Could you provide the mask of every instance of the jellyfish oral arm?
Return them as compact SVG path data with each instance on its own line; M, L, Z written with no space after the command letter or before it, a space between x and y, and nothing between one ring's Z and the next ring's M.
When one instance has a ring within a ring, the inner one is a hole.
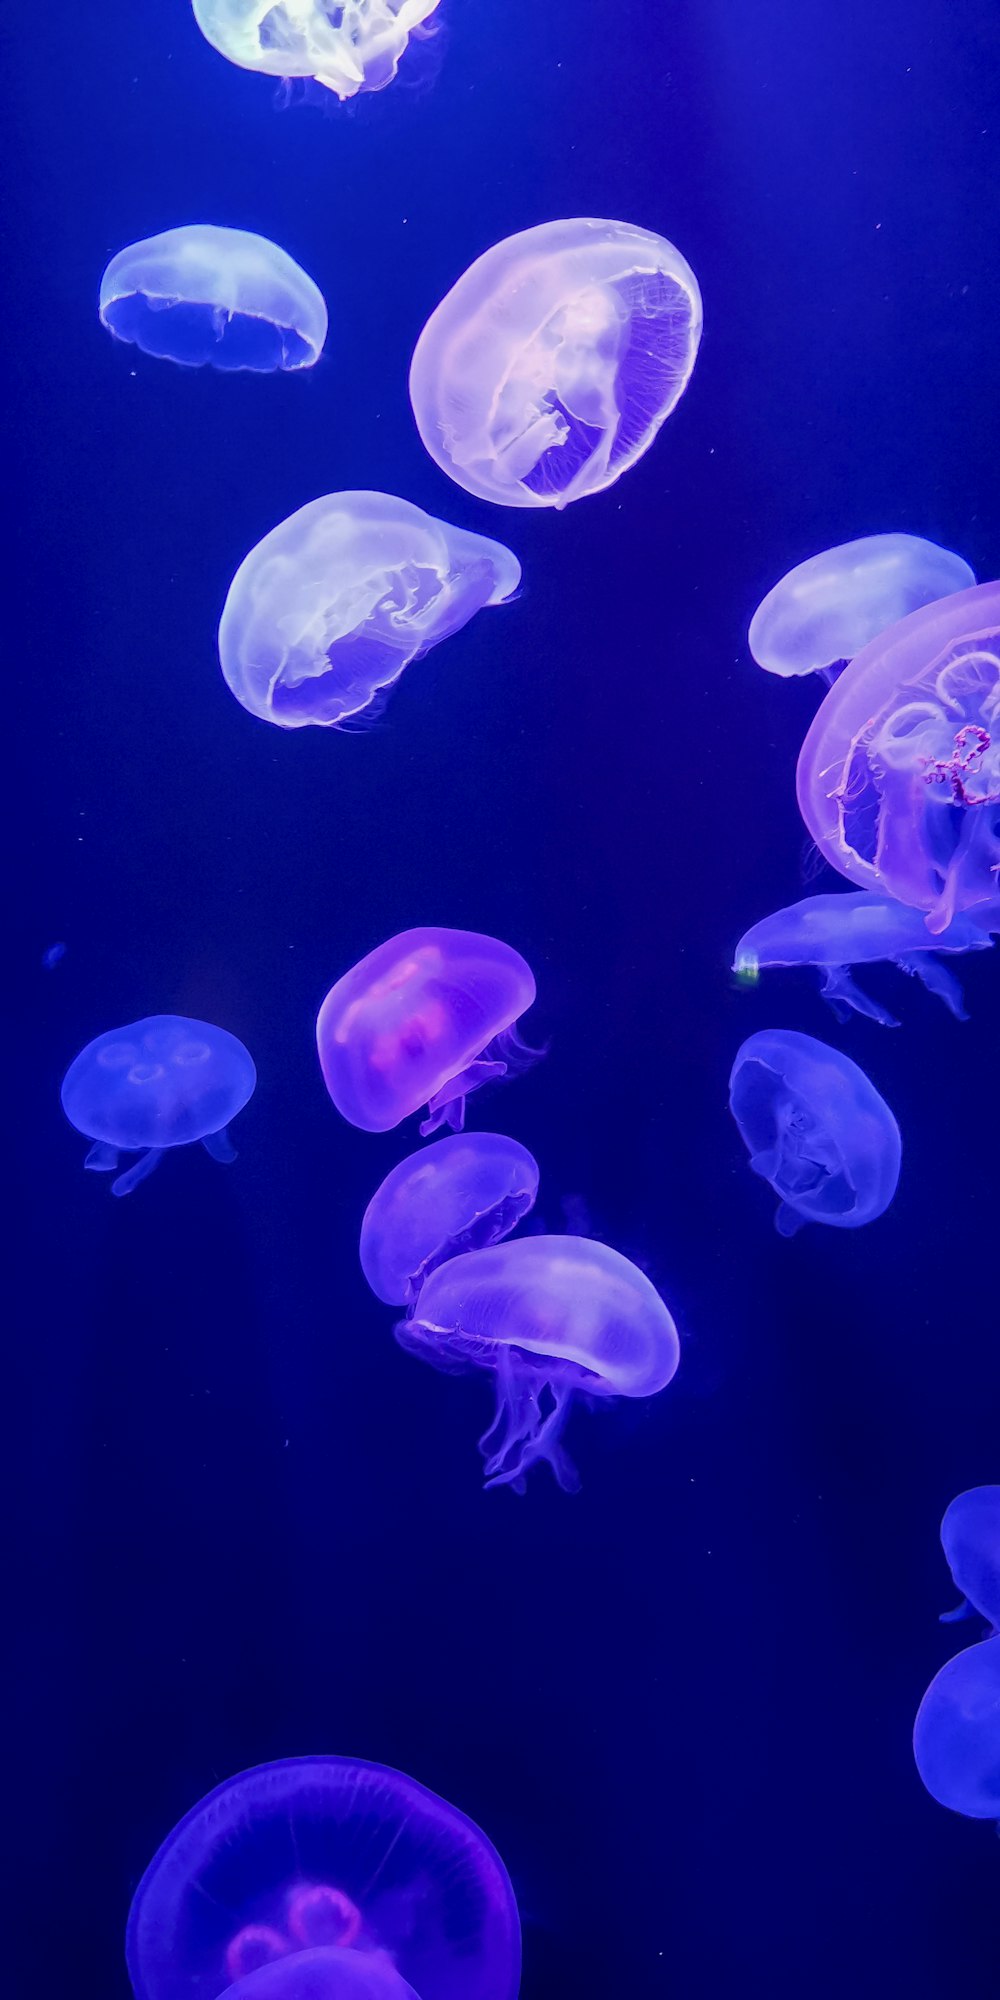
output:
M124 1196L132 1191L155 1170L163 1156L163 1148L151 1147L131 1167L113 1182L111 1191L114 1196Z
M428 1102L428 1117L421 1122L419 1129L422 1136L428 1136L445 1124L457 1133L464 1128L465 1098L475 1089L490 1081L502 1078L507 1072L507 1064L502 1061L493 1061L480 1058L474 1061L443 1085Z
M85 1157L84 1166L86 1170L101 1172L116 1171L119 1161L119 1149L103 1141L95 1141Z
M837 1019L844 1023L852 1011L888 1027L899 1027L899 1021L877 1002L873 1000L858 987L846 966L825 965L819 968L821 975L821 993Z
M479 1441L487 1487L509 1485L517 1494L525 1491L526 1474L533 1464L542 1460L548 1463L559 1486L565 1491L578 1491L579 1477L560 1441L576 1385L570 1379L561 1379L554 1368L539 1369L513 1348L499 1346L493 1363L496 1377L496 1412L492 1422Z
M233 1163L237 1157L237 1151L229 1135L228 1128L224 1126L219 1131L204 1136L201 1143L205 1151L216 1163L225 1165Z

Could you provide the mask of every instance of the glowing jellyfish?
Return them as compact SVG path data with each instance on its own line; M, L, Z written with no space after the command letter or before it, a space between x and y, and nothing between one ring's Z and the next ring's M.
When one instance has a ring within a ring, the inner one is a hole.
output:
M484 606L502 603L516 591L521 573L517 559L501 544L445 524L398 497L371 492L339 492L311 502L274 528L243 560L229 589L219 629L219 654L224 676L235 697L254 715L289 729L314 724L331 727L375 716L407 665L463 626Z
M1000 585L989 582L913 612L865 647L823 699L806 736L798 762L797 791L803 817L823 856L859 887L877 889L925 913L928 929L937 939L959 914L970 913L984 930L1000 925Z
M807 1220L851 1229L881 1216L896 1192L902 1145L895 1118L864 1072L844 1054L807 1035L791 1030L764 1030L749 1037L738 1051L730 1079L730 1109L749 1152L752 1170L770 1183L781 1200L774 1222L780 1234L791 1237Z
M611 220L575 219L544 224L505 239L476 259L433 312L418 339L410 371L410 396L418 429L429 454L457 483L475 495L506 506L562 506L609 486L646 451L688 384L703 328L701 298L693 271L673 245L653 232Z
M237 66L285 79L310 77L343 100L385 87L394 78L411 36L417 34L439 4L439 0L192 0L195 19L209 43Z
M520 1936L517 1911L506 1869L490 1842L473 1822L412 1779L383 1766L321 1755L258 1766L223 1783L193 1808L164 1841L138 1886L129 1917L125 1951L136 2000L215 2000L234 1985L241 2000L309 2000L405 2000L413 1988L420 2000L514 2000L520 1980ZM334 1951L356 1960L357 1978L349 1984L347 1972Z
M458 1253L490 1245L507 1236L535 1203L539 1178L538 1166L526 1148L505 1135L475 1132L451 1136L402 1160L385 1178L366 1209L361 1228L360 1261L371 1289L387 1304L412 1304L429 1272Z
M520 1492L530 1466L544 1459L564 1489L573 1490L578 1479L561 1443L561 1434L573 1397L647 1397L668 1386L678 1367L679 1345L674 1319L648 1278L620 1253L601 1243L573 1236L538 1235L464 1253L437 1267L423 1282L411 1316L397 1324L396 1337L404 1348L446 1371L478 1367L494 1373L497 1415L480 1442L488 1485L510 1484Z
M733 970L741 979L754 980L762 967L815 965L822 974L821 990L839 1020L846 1020L851 1009L889 1027L898 1025L894 1017L857 987L850 975L850 965L888 960L923 982L960 1019L967 1019L959 985L953 974L932 953L962 953L991 947L990 937L968 916L956 917L943 933L932 937L921 913L884 896L865 892L814 895L773 913L750 928L737 944Z
M336 982L324 999L317 1021L317 1046L325 1084L335 1106L349 1122L367 1131L386 1131L426 1103L429 1113L419 1130L426 1135L445 1122L457 1131L463 1128L466 1095L486 1082L500 1078L530 1055L516 1033L517 1019L535 1000L535 980L525 960L507 944L477 933L428 927L403 932L375 949Z
M285 251L267 239L246 231L205 224L195 224L172 229L129 246L112 258L100 282L99 317L112 334L148 354L194 367L209 364L221 370L292 371L313 365L324 346L328 325L326 304L316 285Z
M960 1493L947 1507L941 1526L941 1542L955 1585L963 1595L963 1601L955 1611L943 1615L943 1622L951 1622L976 1611L994 1628L1000 1627L1000 1485L983 1485Z
M831 675L869 642L909 612L975 584L975 574L963 558L924 539L904 533L871 535L824 551L795 566L768 592L750 622L748 642L754 660L769 671L787 678L822 671Z
M101 1035L87 1044L68 1069L61 1088L62 1108L73 1127L94 1141L84 1165L94 1171L115 1171L121 1152L142 1150L142 1157L112 1182L112 1194L125 1195L154 1170L165 1150L199 1141L215 1161L228 1164L237 1156L225 1128L252 1096L256 1083L255 1065L243 1044L228 1031L195 1019L166 1015L150 1017Z
M919 1707L914 1728L914 1754L919 1774L927 1790L942 1805L970 1817L1000 1820L1000 1638L994 1637L963 1650L943 1666L932 1681Z

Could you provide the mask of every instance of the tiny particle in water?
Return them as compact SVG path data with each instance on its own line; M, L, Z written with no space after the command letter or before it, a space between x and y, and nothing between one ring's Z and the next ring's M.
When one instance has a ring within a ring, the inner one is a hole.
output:
M64 958L67 948L65 942L57 941L48 947L42 954L42 964L45 969L53 969Z

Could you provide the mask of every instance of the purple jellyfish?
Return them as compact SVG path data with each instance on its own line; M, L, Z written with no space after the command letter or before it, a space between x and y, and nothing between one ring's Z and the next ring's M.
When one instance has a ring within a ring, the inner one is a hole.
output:
M538 1166L526 1148L504 1135L474 1132L449 1136L401 1161L381 1183L366 1210L361 1227L360 1260L371 1289L387 1304L411 1305L430 1271L460 1252L488 1246L507 1236L535 1203L539 1178Z
M730 1109L748 1150L753 1171L768 1181L781 1199L774 1221L780 1234L791 1237L807 1220L844 1228L855 1228L880 1216L894 1197L900 1168L901 1138L895 1118L864 1072L843 1053L807 1035L789 1030L764 1030L749 1037L738 1051L730 1078Z
M365 1131L386 1131L427 1103L428 1115L419 1128L425 1136L443 1124L462 1130L466 1095L484 1083L502 1076L531 1055L515 1032L518 1018L535 999L535 980L525 960L507 944L478 933L428 927L403 932L375 949L336 982L323 1001L316 1024L320 1064L329 1095L343 1117Z
M566 1491L577 1487L577 1476L560 1443L561 1433L574 1395L647 1397L664 1388L674 1376L680 1357L674 1320L651 1282L624 1256L604 1244L579 1237L538 1235L467 1252L439 1266L424 1281L411 1316L395 1327L400 1345L445 1371L479 1367L494 1372L497 1416L480 1441L487 1485L511 1484L520 1493L531 1465L544 1459Z
M1000 1485L983 1485L962 1492L948 1505L941 1526L941 1542L955 1585L963 1594L962 1603L953 1611L942 1615L942 1622L950 1622L977 1613L995 1629L1000 1627Z
M798 802L807 826L824 857L859 887L879 890L924 913L928 930L937 939L959 914L969 913L985 931L1000 926L1000 581L965 590L909 614L865 646L826 695L803 742L797 773Z
M199 1141L214 1160L225 1165L237 1157L227 1131L228 1122L247 1103L256 1085L256 1069L246 1047L228 1031L195 1019L167 1015L147 1018L99 1036L87 1044L68 1069L61 1088L62 1107L71 1124L94 1142L83 1164L92 1171L115 1171L121 1151L144 1149L141 1158L111 1184L116 1197L128 1193L154 1170L166 1149Z
M244 2000L408 2000L412 1988L420 2000L516 2000L520 1970L520 1932L514 1895L504 1865L486 1837L468 1818L413 1780L383 1766L322 1755L261 1765L221 1784L186 1815L154 1856L133 1897L125 1952L136 2000L217 2000L232 1989Z
M822 975L821 991L839 1020L846 1020L851 1009L884 1025L897 1026L895 1018L857 987L850 974L851 965L889 960L924 983L961 1020L967 1019L960 987L953 974L932 955L937 952L958 953L989 948L992 940L969 916L957 916L941 935L931 936L921 913L886 896L864 891L810 896L761 920L747 931L737 944L733 969L739 978L753 982L762 967L813 965Z
M922 1782L937 1802L966 1816L1000 1821L1000 1638L994 1637L965 1649L941 1667L925 1693L916 1717L913 1741L915 1759Z
M818 672L831 681L864 645L914 609L975 584L975 574L963 558L925 539L904 533L885 533L867 536L823 551L799 563L772 587L754 613L748 633L749 650L758 665L784 678Z

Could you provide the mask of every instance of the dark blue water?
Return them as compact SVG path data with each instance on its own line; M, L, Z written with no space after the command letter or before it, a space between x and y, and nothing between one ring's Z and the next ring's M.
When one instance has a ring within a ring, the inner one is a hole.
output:
M101 0L12 34L7 161L6 709L13 726L7 1145L11 1174L5 1437L8 1501L5 1993L123 2000L122 1930L133 1885L164 1832L219 1778L262 1759L327 1749L397 1764L487 1828L512 1870L525 1924L524 2000L695 2000L991 1990L1000 1852L991 1828L944 1813L918 1784L909 1739L919 1695L954 1643L936 1524L957 1489L998 1476L996 965L986 952L964 964L968 1026L892 972L868 978L905 1025L835 1027L805 973L735 990L726 965L746 924L802 891L793 762L816 697L754 669L743 636L758 597L793 560L854 535L899 527L932 537L995 573L1000 29L990 0L669 0L442 0L445 40L357 110L278 109L272 84L229 67L199 36L184 1ZM481 1493L475 1439L489 1412L483 1382L435 1375L399 1350L356 1262L361 1210L408 1140L348 1129L324 1097L311 1038L316 1007L334 977L386 935L428 921L509 938L536 968L545 1062L474 1109L538 1154L548 1226L572 1211L649 1270L679 1318L682 1370L661 1398L573 1419L582 1492ZM575 213L628 218L676 240L704 287L707 331L689 392L652 451L609 492L566 512L500 514L452 487L421 450L404 393L409 352L428 311L476 253L513 229ZM379 726L361 737L270 730L237 707L218 673L213 636L229 577L259 536L307 499L338 487L382 487L516 548L527 589L408 671ZM95 316L100 270L121 244L189 219L245 226L280 240L320 282L332 310L326 357L306 379L190 374L112 344ZM867 1067L904 1127L899 1197L870 1230L779 1239L726 1109L727 1072L740 1039L765 1024L829 1035ZM230 1171L187 1152L118 1204L58 1110L61 1072L92 1034L161 1009L219 1020L247 1041L261 1074Z

